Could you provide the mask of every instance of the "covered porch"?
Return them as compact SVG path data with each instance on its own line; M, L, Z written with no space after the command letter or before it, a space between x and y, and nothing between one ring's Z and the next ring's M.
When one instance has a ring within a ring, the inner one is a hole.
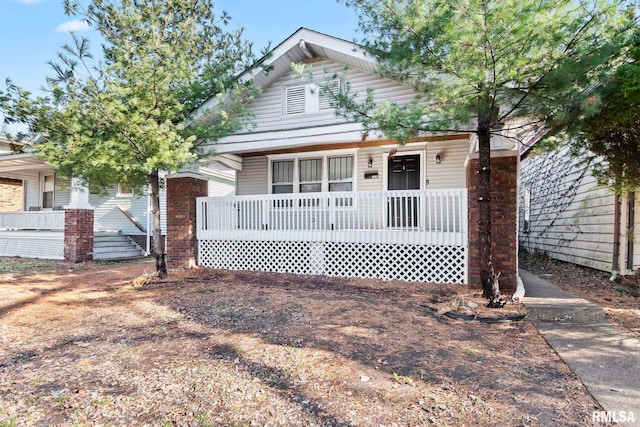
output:
M467 220L468 206L466 189L352 192L324 192L202 198L197 198L197 219L198 261L200 265L219 268L260 270L295 273L437 282L444 283L467 283L468 239Z
M55 205L53 199L55 181L53 168L29 154L18 153L0 156L0 176L19 191L7 191L3 193L3 201L0 205L0 256L16 256L28 258L59 259L64 259L64 242L65 212Z
M60 260L64 259L64 241L65 211L32 211L30 212L0 212L0 256L16 256L28 258L56 259Z

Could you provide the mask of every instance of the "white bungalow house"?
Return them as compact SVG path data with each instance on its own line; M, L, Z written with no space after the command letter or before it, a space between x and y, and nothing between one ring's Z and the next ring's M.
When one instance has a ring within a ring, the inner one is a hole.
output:
M470 244L477 223L468 216L476 212L468 191L475 191L475 173L467 172L475 157L473 138L467 133L424 136L403 145L372 133L364 140L362 125L336 117L329 96L324 95L316 84L299 78L290 65L300 62L312 66L314 81L324 81L337 72L341 77L330 82L338 92L348 81L353 91L363 94L372 87L377 100L387 99L399 103L411 101L416 94L411 88L376 74L376 62L350 42L307 29L301 28L276 47L266 61L271 70L243 73L239 79L251 79L262 91L250 106L254 119L253 126L208 146L222 161L236 169L236 191L234 196L198 198L197 244L199 265L222 268L452 283L468 283L471 276L477 273ZM512 145L496 141L493 155L495 164L506 158L513 188L505 190L494 184L497 193L513 195L513 209L503 215L504 235L509 241L504 254L507 281L512 280L515 289L515 242L516 238L515 177L517 173L517 153ZM215 100L211 100L202 109L215 108Z
M0 256L14 256L53 259L64 259L64 247L65 207L72 204L73 193L79 189L73 187L70 180L56 177L52 167L28 153L15 152L16 142L0 138ZM94 230L93 259L117 259L140 256L149 252L150 236L152 232L149 210L149 198L144 194L134 194L131 189L121 184L108 189L107 194L88 194L88 207L94 211ZM234 173L214 167L201 169L210 180L210 195L226 195L234 190ZM163 190L161 197L163 231L166 223L166 198Z
M619 198L608 188L599 184L592 173L593 165L599 161L587 152L575 156L567 145L556 150L537 154L525 152L521 161L519 241L520 247L529 252L541 252L552 258L618 274L633 274L640 266L639 216L635 214L640 207L634 193Z

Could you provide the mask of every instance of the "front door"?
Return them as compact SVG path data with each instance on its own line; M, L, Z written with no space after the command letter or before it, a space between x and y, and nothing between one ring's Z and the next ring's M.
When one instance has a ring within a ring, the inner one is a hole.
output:
M392 191L420 189L420 154L413 155L395 156L388 159L388 190ZM388 200L388 216L389 226L394 227L416 227L418 224L418 197L406 195L391 196Z

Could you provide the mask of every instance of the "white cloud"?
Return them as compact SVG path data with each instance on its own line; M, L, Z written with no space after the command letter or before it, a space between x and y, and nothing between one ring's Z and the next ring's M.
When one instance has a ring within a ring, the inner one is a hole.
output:
M89 25L86 21L74 20L73 21L69 21L62 24L57 27L54 31L61 32L73 32L84 31L90 29ZM35 1L33 0L26 0L29 1Z

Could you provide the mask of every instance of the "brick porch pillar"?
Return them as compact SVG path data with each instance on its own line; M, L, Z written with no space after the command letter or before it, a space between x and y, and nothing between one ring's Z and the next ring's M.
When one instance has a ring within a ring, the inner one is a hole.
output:
M196 217L196 198L208 196L208 182L206 178L199 174L191 172L186 172L167 176L167 246L166 250L168 268L172 269L184 267L189 268L195 266L197 262Z
M84 262L93 259L94 231L94 209L78 209L66 207L65 212L64 243L64 259L69 262L75 263Z
M64 207L65 213L64 244L64 260L75 263L87 261L93 259L94 231L94 208L89 202L89 190L81 178L73 177L71 183L70 204Z
M518 155L517 151L504 151L502 152L492 152L491 163L491 204L492 226L492 257L496 273L501 272L499 281L501 292L505 294L513 293L516 289L517 273L517 207ZM477 170L478 160L476 154L476 158L472 158L467 162L466 178L468 191L469 209L468 221L469 239L469 283L471 287L481 288L479 255L477 250L479 236L478 232L479 212L477 204L478 196L478 177Z

